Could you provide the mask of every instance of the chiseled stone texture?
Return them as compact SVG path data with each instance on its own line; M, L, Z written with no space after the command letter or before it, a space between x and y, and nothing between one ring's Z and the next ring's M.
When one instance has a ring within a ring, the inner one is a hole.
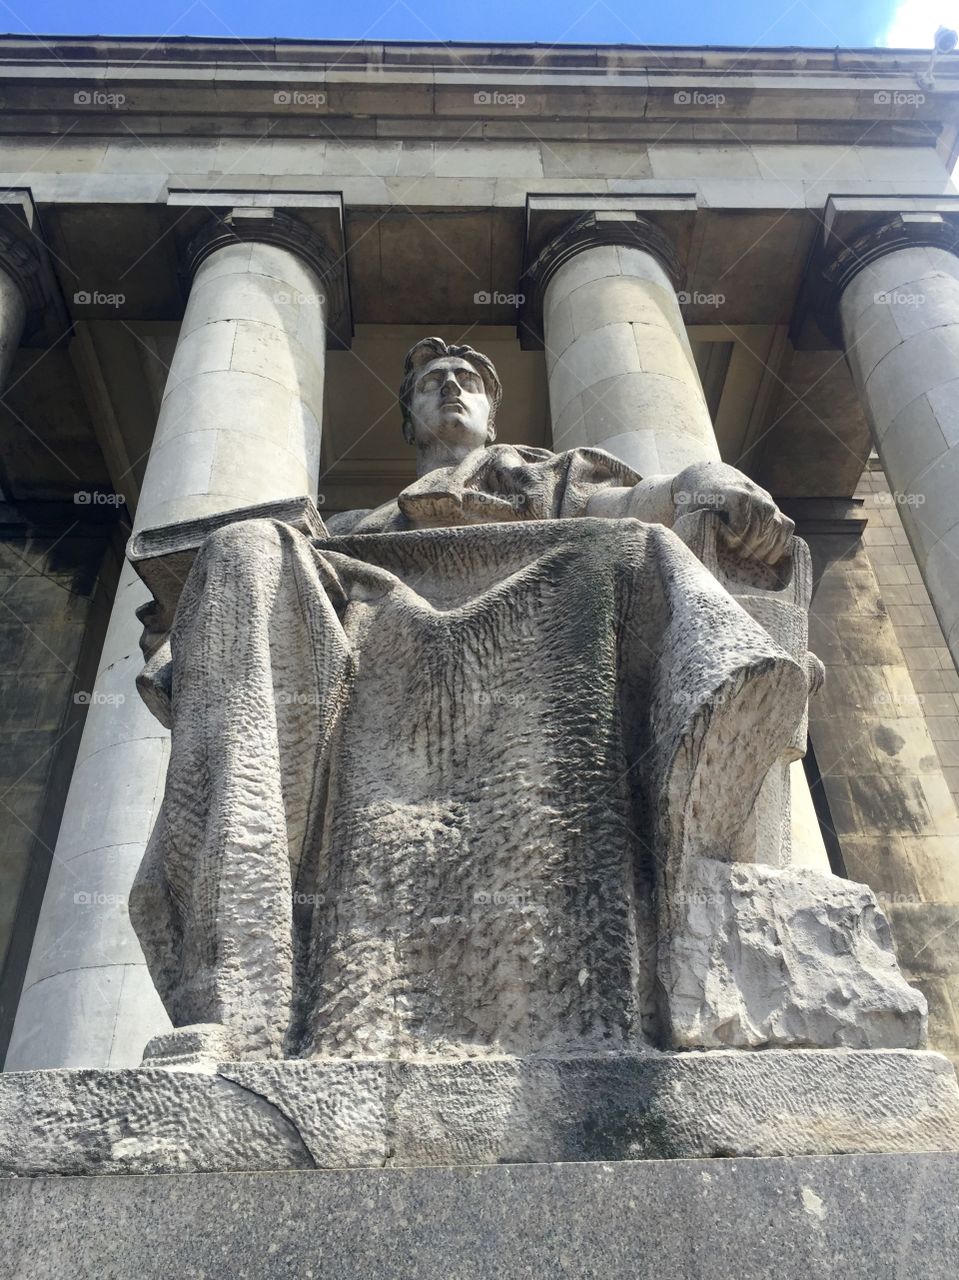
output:
M56 1071L0 1075L0 1172L15 1175L232 1171L271 1169L489 1164L741 1155L754 1156L926 1150L959 1151L959 1086L949 1061L937 1054L913 1051L794 1050L756 1053L742 1050L459 1060L342 1060L222 1063L213 1071L167 1070L156 1066L122 1071Z
M675 893L671 911L683 922L669 932L668 962L659 970L670 984L667 1002L672 1043L680 1048L751 1047L806 1044L824 1047L911 1047L926 1040L926 1002L924 996L906 983L899 969L889 926L871 888L807 869L773 869L758 865L732 865L704 858L690 860L683 889Z
M149 964L176 1028L219 1022L231 1030L234 1058L494 1055L636 1048L656 1036L654 887L647 846L678 863L686 847L722 850L742 825L770 763L780 756L805 708L806 674L730 597L676 537L656 524L579 517L312 539L282 523L250 519L207 537L184 587L172 637L178 735L163 806L130 906ZM580 457L581 484L570 505L598 487L613 458ZM572 472L572 460L550 458L515 469L534 479ZM314 800L315 779L325 777L327 751L334 762L325 794ZM649 795L655 821L640 812L640 794ZM620 704L636 708L620 727Z
M901 980L871 894L860 889L855 910L828 876L785 881L755 873L760 913L790 931L803 910L808 954L753 946L742 974L736 952L753 926L711 901L692 932L680 903L701 857L780 867L788 860L786 788L775 788L747 840L741 838L774 763L788 782L788 765L803 752L807 691L821 667L806 654L809 557L770 498L725 464L700 460L674 476L643 477L601 449L558 453L490 443L501 386L486 356L431 337L408 352L401 403L421 475L392 502L339 517L327 537L245 511L215 530L173 525L135 561L158 592L144 677L152 708L175 732L164 803L130 900L131 917L176 1032L147 1047L145 1060L162 1064L270 1059L548 1056L675 1047L921 1047L926 1005ZM157 567L173 544L196 555L183 586ZM868 946L860 935L867 907L874 914ZM704 956L703 935L729 945ZM830 998L840 1014L811 1015ZM705 989L693 1014L688 995Z
M170 1026L126 914L126 901L162 797L169 746L168 736L142 703L134 684L141 662L137 609L149 598L131 566L122 572L103 648L7 1058L8 1070L84 1066L125 1067L140 1061L145 1043ZM316 275L290 252L275 245L240 243L222 248L200 264L169 375L136 516L139 526L212 513L236 504L316 492L324 362L323 307ZM107 896L113 905L110 919L84 904L92 891Z

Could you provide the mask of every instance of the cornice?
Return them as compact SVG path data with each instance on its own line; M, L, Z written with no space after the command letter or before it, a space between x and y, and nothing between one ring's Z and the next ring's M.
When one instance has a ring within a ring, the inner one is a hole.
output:
M380 68L388 66L488 66L550 68L639 68L654 74L679 69L746 73L762 69L782 74L898 72L915 74L928 68L929 50L876 48L690 46L565 43L549 45L522 42L325 40L281 38L231 40L217 37L168 36L154 39L140 36L85 36L12 34L0 38L0 61L63 65L64 60L169 68L178 64L221 63L267 65L324 63L341 68L362 65ZM959 55L943 56L936 68L937 77L959 75Z

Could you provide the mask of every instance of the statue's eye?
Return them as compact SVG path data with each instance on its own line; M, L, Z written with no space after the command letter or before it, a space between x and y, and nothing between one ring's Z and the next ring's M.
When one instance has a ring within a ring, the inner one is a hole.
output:
M467 389L474 392L479 390L481 386L481 380L478 374L468 371L461 371L459 375L459 380L462 386Z

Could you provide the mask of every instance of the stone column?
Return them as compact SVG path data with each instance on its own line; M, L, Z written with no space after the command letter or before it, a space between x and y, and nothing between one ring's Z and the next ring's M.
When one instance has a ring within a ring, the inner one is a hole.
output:
M547 365L554 446L557 450L584 445L601 447L623 459L643 475L674 473L692 462L720 458L718 446L674 287L678 272L670 242L657 226L638 217L628 221L593 213L578 220L546 247L531 270L530 278L541 299L543 335Z
M26 308L23 296L19 286L8 272L0 266L0 389L5 388L10 365L19 346L25 323Z
M33 332L42 329L44 341L50 339L44 324L52 314L57 317L59 311L44 275L40 254L27 228L14 219L5 217L0 209L0 392L5 390L10 367L26 330ZM55 336L60 336L54 323Z
M938 214L901 215L872 229L843 251L828 270L848 362L891 490L898 504L906 532L954 661L959 665L959 256L959 229Z
M162 404L136 516L137 529L285 497L317 493L325 353L325 291L332 288L333 256L301 225L284 216L238 211L204 231L188 249L194 278ZM169 1027L128 918L127 898L162 796L169 737L140 701L134 682L142 664L136 609L150 597L128 564L121 576L64 813L5 1070L56 1067L118 1067L138 1065L147 1039Z
M720 459L719 449L675 290L680 274L672 244L658 226L637 215L592 213L577 219L545 246L525 276L530 295L525 313L532 326L540 325L546 356L554 449L598 446L621 458L643 476L673 474L695 462ZM786 827L781 837L783 854L788 856L791 830L792 860L828 872L828 855L817 823L808 820L813 808L805 778L792 755L783 761L779 796L769 796L763 829ZM771 848L766 851L770 862L778 858Z

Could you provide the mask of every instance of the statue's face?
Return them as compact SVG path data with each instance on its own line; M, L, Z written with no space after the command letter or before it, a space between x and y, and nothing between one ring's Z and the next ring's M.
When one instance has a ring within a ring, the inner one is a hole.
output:
M426 364L414 384L410 405L415 443L424 444L428 435L450 444L480 449L489 440L489 419L490 405L482 378L472 365L460 357L440 357Z

